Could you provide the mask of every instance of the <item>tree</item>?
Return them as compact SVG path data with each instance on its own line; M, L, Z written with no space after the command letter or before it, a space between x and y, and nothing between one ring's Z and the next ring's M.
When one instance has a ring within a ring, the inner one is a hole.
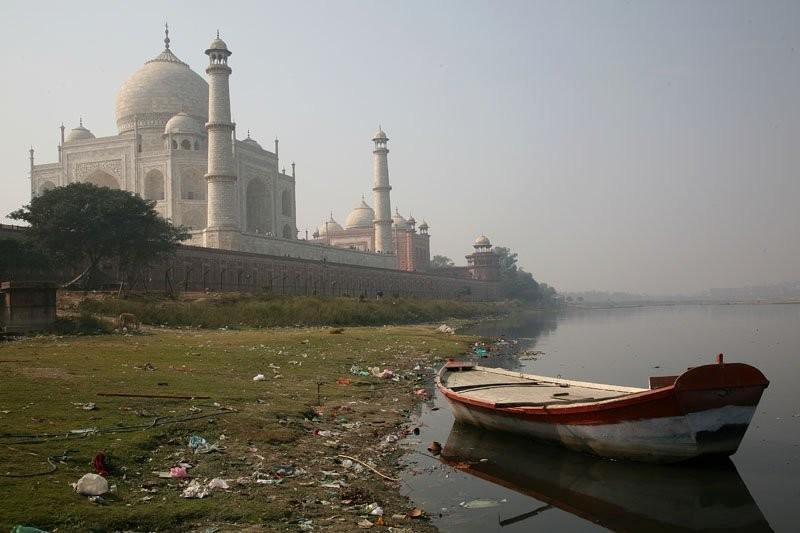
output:
M512 252L508 247L494 247L493 251L498 256L500 269L500 293L507 298L513 298L545 306L554 303L556 295L556 290L543 283L538 283L531 274L518 266L518 254Z
M0 239L0 280L10 279L17 275L22 271L27 272L32 272L46 270L51 266L47 255L41 251L25 238Z
M99 265L107 261L114 261L121 272L130 274L172 254L180 241L189 237L182 227L176 227L158 215L154 208L155 202L147 201L132 193L86 183L75 183L62 187L53 188L32 199L30 204L10 214L10 218L29 222L28 239L58 262L84 271L72 283L82 278L91 287Z
M430 266L433 268L443 268L455 266L453 260L446 256L440 255L436 255L431 259Z

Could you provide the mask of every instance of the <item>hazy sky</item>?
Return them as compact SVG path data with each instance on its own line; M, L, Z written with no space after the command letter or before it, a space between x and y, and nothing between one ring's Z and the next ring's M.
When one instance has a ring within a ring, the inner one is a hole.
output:
M247 130L268 149L277 134L283 162L297 161L298 228L311 230L332 210L340 223L364 193L371 203L371 135L380 121L390 138L389 164L393 206L430 224L432 251L461 261L480 232L519 253L521 263L539 279L566 291L589 289L665 293L800 279L800 1L587 1L203 2L3 2L4 65L0 92L3 126L0 130L0 217L29 200L28 147L34 145L39 163L56 161L60 122L72 128L80 116L97 137L116 133L113 105L117 89L128 76L163 49L163 20L170 22L173 52L204 76L204 52L217 27L232 51L232 106L240 138Z

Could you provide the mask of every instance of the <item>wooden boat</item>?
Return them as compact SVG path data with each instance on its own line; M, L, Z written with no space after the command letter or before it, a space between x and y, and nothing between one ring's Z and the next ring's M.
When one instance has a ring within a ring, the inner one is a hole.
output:
M561 444L571 449L612 458L654 462L677 462L710 455L729 456L736 452L768 381L758 369L742 363L723 363L721 353L717 363L688 369L681 375L650 378L650 389L565 380L479 366L469 362L448 361L438 373L436 383L438 388L447 399L457 420L490 430L511 432Z
M538 515L556 508L617 532L666 531L768 532L773 531L729 457L699 465L696 461L677 465L636 464L625 461L613 461L530 440L519 436L483 431L474 427L456 423L450 433L440 456L441 461L465 473L534 499L529 504L530 511L514 516L505 511L498 525L502 527L524 521L530 530L535 530Z

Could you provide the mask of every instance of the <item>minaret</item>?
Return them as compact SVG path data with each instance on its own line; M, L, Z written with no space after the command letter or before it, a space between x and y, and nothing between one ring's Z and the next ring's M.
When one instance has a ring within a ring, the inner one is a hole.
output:
M372 139L375 145L373 163L373 195L375 210L374 228L375 236L375 252L382 253L393 253L391 229L392 223L390 205L390 192L391 188L389 184L387 155L389 151L386 145L389 139L380 127Z
M239 203L237 191L237 176L235 171L232 140L234 125L231 120L229 77L232 71L226 62L231 53L217 31L217 36L205 52L209 56L210 62L206 70L209 86L209 104L208 121L206 125L208 141L208 170L206 176L208 185L207 226L205 234L205 246L226 249L237 249L240 235L239 220Z

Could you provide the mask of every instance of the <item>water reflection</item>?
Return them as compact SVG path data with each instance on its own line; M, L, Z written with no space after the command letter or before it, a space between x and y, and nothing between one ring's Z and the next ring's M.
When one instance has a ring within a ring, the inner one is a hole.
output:
M521 312L500 320L487 320L469 326L460 331L466 334L488 337L501 337L517 339L524 343L532 345L540 336L550 334L558 327L558 317L555 313L543 312Z
M662 466L612 461L568 451L555 447L512 436L487 432L468 426L457 424L451 430L442 454L443 462L463 472L535 499L529 511L498 518L500 528L527 521L555 507L614 531L773 531L730 460L700 465Z

